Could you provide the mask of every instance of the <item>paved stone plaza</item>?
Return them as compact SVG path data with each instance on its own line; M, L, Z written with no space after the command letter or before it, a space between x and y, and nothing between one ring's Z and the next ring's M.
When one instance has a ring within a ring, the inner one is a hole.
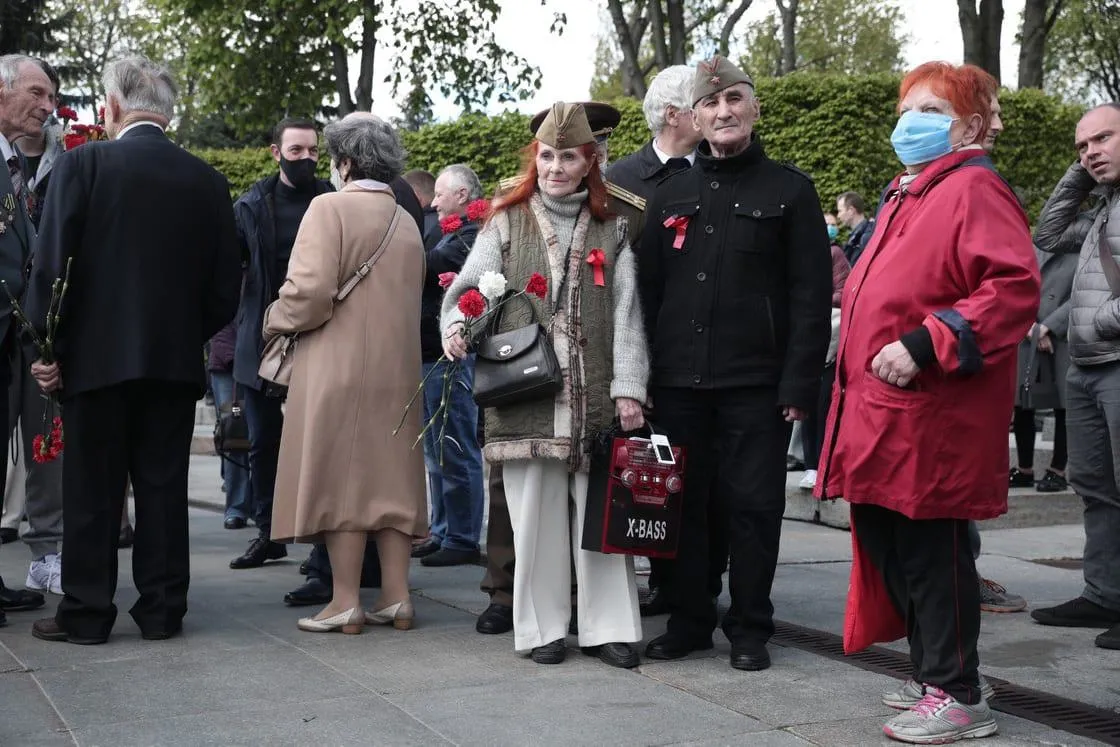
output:
M773 669L759 673L738 672L728 666L729 643L717 632L715 651L676 662L644 662L637 671L614 670L573 650L563 665L543 668L512 652L512 637L475 634L474 619L488 601L478 590L481 568L426 569L415 563L412 578L418 626L409 632L370 627L359 637L298 632L294 621L309 610L284 607L282 594L302 582L295 569L308 550L295 545L290 559L257 570L231 571L227 563L247 544L253 530L222 530L216 458L197 456L192 471L192 589L184 636L165 642L144 642L126 610L134 600L127 550L121 553L120 617L110 643L92 648L32 639L29 625L43 612L13 613L0 633L0 746L308 745L328 747L350 745L867 745L887 743L878 726L890 713L878 696L899 681L796 649L772 645ZM1043 628L1023 614L984 615L981 652L983 672L998 678L1120 712L1120 653L1093 647L1094 631ZM778 619L839 634L847 582L850 536L842 530L787 521L774 595ZM1063 601L1080 590L1080 573L1031 561L1081 557L1082 528L1063 526L985 531L981 570L1038 606ZM1000 735L976 745L1082 745L1098 743L999 713ZM28 562L27 548L18 543L0 549L0 571L9 585L22 585ZM663 631L664 617L645 621L646 640Z

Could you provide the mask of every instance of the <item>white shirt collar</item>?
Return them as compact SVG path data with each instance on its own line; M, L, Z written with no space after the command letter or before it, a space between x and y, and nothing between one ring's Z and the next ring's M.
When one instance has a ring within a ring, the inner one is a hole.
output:
M7 138L0 132L0 159L6 164L9 159L15 154L13 147Z
M661 162L662 164L666 164L670 159L671 157L659 148L655 137L652 142L652 146L655 154ZM691 165L695 163L695 149L687 155L685 157Z
M391 191L390 185L373 179L361 179L350 182L350 185L369 191Z
M152 121L140 121L129 125L124 128L117 134L116 139L119 139L132 130L144 126L149 126L158 128L161 132L165 132L165 128L157 123Z

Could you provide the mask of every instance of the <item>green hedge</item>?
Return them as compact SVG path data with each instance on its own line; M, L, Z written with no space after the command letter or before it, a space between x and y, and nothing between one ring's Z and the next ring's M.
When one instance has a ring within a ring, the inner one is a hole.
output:
M849 77L797 74L758 82L762 115L757 127L771 157L793 163L814 178L824 206L831 210L839 193L854 189L873 204L886 184L900 169L888 139L896 121L895 108L899 78L890 75ZM996 164L1009 182L1023 192L1033 219L1051 190L1075 156L1071 141L1080 110L1035 90L1001 92L1005 130L995 153ZM463 162L474 168L486 186L494 187L501 178L518 172L522 149L530 140L527 115L507 113L492 117L473 114L452 122L400 133L410 156L408 166L436 172L450 163ZM253 182L276 171L275 163L266 149L198 151L199 155L227 176L236 195L245 191ZM650 136L638 100L628 99L615 102L624 119L611 138L612 160L639 149ZM325 158L320 161L320 173L325 176L329 168Z

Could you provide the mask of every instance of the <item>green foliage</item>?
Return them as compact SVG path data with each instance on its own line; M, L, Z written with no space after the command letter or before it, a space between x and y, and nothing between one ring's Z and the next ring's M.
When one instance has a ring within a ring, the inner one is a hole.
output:
M836 196L853 189L875 205L884 186L901 170L889 141L895 124L899 77L891 75L853 76L825 76L799 73L778 78L757 80L762 115L757 128L771 158L792 163L813 178L825 210L834 211ZM1000 92L1005 129L996 146L995 163L1007 180L1022 193L1034 218L1073 157L1072 137L1080 111L1036 89ZM437 124L399 133L409 154L408 167L436 172L453 163L465 163L474 168L490 192L501 178L515 175L521 167L521 150L531 141L527 115L509 112L493 117L471 113L452 123ZM235 193L240 194L254 182L277 171L267 149L197 151L228 178ZM624 117L610 139L612 161L638 150L650 137L639 102L628 98L614 102ZM328 167L326 157L320 161L320 172L325 178Z
M900 71L903 61L901 50L906 38L900 31L903 15L895 0L870 0L854 3L849 0L801 0L798 9L796 33L797 71L855 74L886 73ZM776 11L772 11L765 19L752 25L747 34L746 46L749 52L742 61L745 69L758 76L775 76L780 74L782 53L781 24Z
M1093 104L1120 100L1120 6L1113 0L1068 0L1047 40L1044 68L1047 91L1060 94L1070 99Z

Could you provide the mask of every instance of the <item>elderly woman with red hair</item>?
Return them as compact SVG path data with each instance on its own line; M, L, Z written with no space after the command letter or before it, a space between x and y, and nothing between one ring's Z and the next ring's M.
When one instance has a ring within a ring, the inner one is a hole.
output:
M587 496L590 440L618 415L625 431L644 425L641 404L646 398L648 353L637 296L635 259L627 240L627 222L610 214L592 132L583 105L558 103L546 114L526 152L526 165L517 184L494 202L494 212L479 234L462 270L445 295L442 314L445 354L460 359L468 353L458 301L467 291L494 281L483 274L502 272L511 288L524 288L535 273L549 279L541 300L525 294L504 306L497 332L506 332L538 322L548 330L547 340L554 348L564 380L559 393L524 402L486 409L484 456L489 462L502 464L516 557L513 602L515 649L541 664L559 664L566 656L564 640L571 615L570 558L574 556L578 590L578 639L583 651L613 666L632 668L640 661L631 645L642 638L632 558L582 550L581 541Z
M922 745L992 735L998 730L980 683L977 643L981 623L977 573L968 538L968 520L991 519L1007 511L1007 430L1014 397L1017 347L1036 317L1041 284L1026 217L1011 189L996 172L982 147L991 116L990 77L977 67L927 62L907 75L900 88L899 119L891 140L904 171L887 188L873 237L845 285L837 374L818 487L821 498L845 497L851 504L853 563L844 644L848 651L907 636L915 674L899 691L884 695L885 704L905 711L883 726L889 738Z

